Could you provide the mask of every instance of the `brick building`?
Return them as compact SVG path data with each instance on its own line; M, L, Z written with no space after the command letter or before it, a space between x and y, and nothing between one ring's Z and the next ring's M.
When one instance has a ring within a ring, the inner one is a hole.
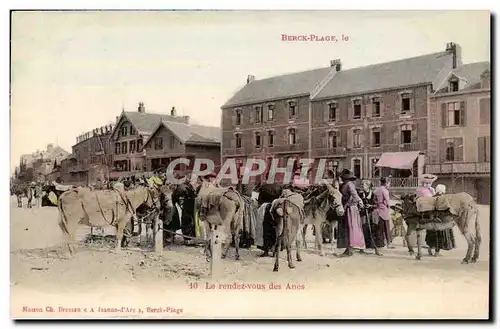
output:
M444 51L410 58L341 71L336 74L312 100L312 157L316 159L323 158L327 159L327 166L333 169L350 168L356 176L365 179L373 179L374 183L378 183L378 177L392 175L392 188L402 188L413 187L418 184L418 177L424 172L427 147L427 120L429 108L429 98L453 67L461 64L460 47L450 42Z
M343 70L340 60L331 61L331 67L259 80L255 80L250 76L245 86L222 106L222 127L223 131L222 158L237 158L256 157L267 159L279 157L283 165L289 157L300 158L305 157L314 158L317 164L320 159L325 159L331 169L350 168L358 177L374 179L382 174L403 177L394 179L393 186L417 185L417 175L424 171L425 153L427 149L427 115L429 108L429 97L452 69L461 64L461 51L458 45L449 42L444 51L406 59L351 69ZM389 157L400 165L393 169L374 166L376 164L387 166L392 165L386 161Z
M435 174L439 177L437 183L444 183L451 192L465 191L474 196L480 203L489 204L491 187L490 175L491 169L491 144L490 140L491 132L490 66L490 62L480 62L463 65L451 71L430 99L430 109L428 137L430 141L428 150L429 160L426 168L427 172Z
M191 169L196 158L210 159L214 162L215 166L220 166L220 137L221 133L219 127L213 127L197 125L190 125L186 123L167 121L162 120L144 144L144 148L146 155L146 170L151 171L158 169L166 169L171 162L178 158L186 158L190 160L190 165L179 165L175 167L175 171L185 172Z
M208 127L189 124L189 116L177 116L174 106L169 115L152 113L147 113L143 103L139 103L138 112L122 112L121 116L117 118L117 124L111 135L111 140L114 152L112 177L127 176L142 172L166 167L171 160L180 156L203 157L213 158L220 163L220 129L215 127Z
M59 169L59 176L64 184L84 185L93 184L98 180L103 181L108 179L108 173L112 160L112 156L110 144L110 136L114 126L110 124L93 130L77 137L77 143L72 146L72 153L67 156L64 160L60 162Z
M314 70L284 75L260 80L255 80L254 76L248 76L246 85L222 106L222 161L233 157L241 167L245 159L249 157L262 159L269 163L272 158L279 158L282 167L290 157L299 158L307 157L310 148L309 137L310 96L319 90L322 86L340 67L340 62L332 61L331 66Z

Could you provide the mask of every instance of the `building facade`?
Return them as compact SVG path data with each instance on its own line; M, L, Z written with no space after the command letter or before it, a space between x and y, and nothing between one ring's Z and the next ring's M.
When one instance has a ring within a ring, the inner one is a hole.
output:
M265 160L268 165L273 158L279 159L280 166L285 166L289 158L298 159L308 157L310 148L309 130L310 101L310 95L315 92L334 74L340 69L340 62L333 60L330 67L280 76L256 81L253 76L249 76L246 85L227 102L222 107L222 160L235 159L239 167L243 166L245 160L250 157ZM257 181L263 177L256 177Z
M162 121L146 141L144 147L146 158L146 171L165 170L171 162L179 158L187 158L190 164L178 164L174 169L179 175L183 176L192 169L196 159L207 159L212 161L215 165L214 171L220 166L220 128L168 121Z
M30 154L21 155L20 164L16 172L17 179L21 182L26 183L33 181L42 181L46 180L46 176L52 172L54 167L64 159L69 153L58 145L48 144L45 150L38 150Z
M87 185L96 183L98 181L104 181L108 179L109 171L113 159L110 144L110 136L114 126L110 124L105 126L94 129L77 137L76 144L72 146L72 153L67 156L64 160L60 162L59 167L55 170L59 172L59 176L64 184L81 185Z
M489 62L479 62L461 66L451 71L440 87L430 99L430 114L428 120L429 129L428 133L430 142L428 150L429 160L425 172L436 174L439 178L437 182L445 184L450 192L458 192L465 191L477 199L479 203L490 204L491 178L491 102L490 93L491 75Z
M418 183L418 176L424 172L427 147L427 130L429 98L451 70L461 64L461 48L453 43L448 43L443 51L406 59L351 69L343 70L340 60L333 60L329 68L298 73L261 80L248 79L247 84L222 107L222 126L223 132L222 159L255 157L265 159L280 158L283 165L291 157L298 159L305 157L314 159L316 166L323 159L329 169L336 171L346 168L353 170L357 177L378 182L378 177L392 175L393 187L415 187Z

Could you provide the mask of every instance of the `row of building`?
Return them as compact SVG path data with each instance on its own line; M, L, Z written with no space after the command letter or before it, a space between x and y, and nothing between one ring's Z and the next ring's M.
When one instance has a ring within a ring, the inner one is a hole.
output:
M490 112L490 62L462 64L460 45L450 42L443 51L411 58L345 70L340 59L332 60L328 67L258 80L249 75L244 86L222 106L222 127L210 127L190 124L189 117L176 115L176 109L172 108L170 115L147 113L144 104L140 102L137 111L122 111L115 124L98 128L77 138L71 153L56 161L49 161L43 174L49 179L60 178L63 182L76 184L116 178L167 167L172 160L180 157L212 159L217 165L226 159L233 158L242 166L246 158L260 158L269 162L278 157L283 165L292 157L298 162L303 158L315 159L315 165L324 158L328 168L337 171L348 167L358 177L376 182L380 176L390 176L393 188L415 188L422 173L433 173L452 191L468 191L483 203L490 200ZM26 167L26 159L21 158L21 168Z
M340 59L332 60L329 67L257 80L249 75L245 86L222 106L222 159L234 158L241 164L246 157L256 157L267 161L279 157L284 165L289 158L312 158L317 163L324 158L328 167L334 170L351 169L357 177L372 179L375 183L381 175L391 176L393 188L412 188L418 185L418 177L424 173L436 174L451 191L467 191L483 202L490 201L490 112L490 62L462 64L460 45L450 42L443 51L411 58L344 70Z
M122 111L121 115L116 117L116 122L93 130L77 137L70 154L59 147L61 155L58 159L46 152L40 157L46 165L42 170L30 155L22 155L21 163L16 173L17 178L23 181L53 181L58 180L65 184L82 185L92 184L98 181L105 181L125 176L127 177L166 168L171 161L177 158L184 157L194 159L198 157L212 159L216 164L220 164L220 128L191 124L189 116L177 116L175 106L168 115L146 112L145 104L140 102L136 111ZM189 166L180 166L179 171L184 172L189 170Z

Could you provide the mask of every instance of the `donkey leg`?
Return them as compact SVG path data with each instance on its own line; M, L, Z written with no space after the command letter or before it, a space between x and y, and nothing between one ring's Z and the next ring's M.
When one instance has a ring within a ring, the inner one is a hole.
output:
M288 263L288 267L292 269L296 267L295 266L293 263L293 261L291 253L291 239L290 237L291 231L288 235L286 231L285 233L286 237L285 243L286 245L287 257Z
M420 260L422 258L421 249L420 239L421 235L421 230L417 230L416 232L417 238L417 253L416 260Z
M325 254L322 247L322 239L321 224L319 220L316 220L313 225L317 233L315 236L315 241L316 247L318 251L320 256L324 256Z
M274 272L278 272L279 270L279 253L282 242L283 244L282 238L283 224L283 220L281 217L280 221L276 227L276 241L274 247L274 252L275 262L273 270Z
M462 264L467 264L472 261L473 249L474 249L476 240L474 236L468 231L467 230L464 234L464 236L467 242L467 246L468 245L466 254L463 260L462 259Z
M299 231L298 229L295 235L296 253L296 258L298 262L301 262L302 260L300 253L300 250L301 244L298 237L299 235Z
M405 240L408 248L409 255L412 256L414 255L414 251L412 246L410 242L410 237L412 233L415 230L410 230L410 228L409 227L404 238L404 242Z
M302 230L302 240L304 249L307 249L306 235L307 229L308 224L304 224Z
M239 247L241 236L239 232L238 232L234 234L235 246L235 251L236 255L235 256L235 260L239 260L240 258L239 251Z
M334 244L336 244L334 237L335 228L336 230L338 225L338 220L337 222L336 220L331 222L331 242L330 240L331 246L331 251L334 252L335 250Z
M473 263L475 263L479 260L480 248L482 240L481 236L480 227L478 220L478 211L476 208L475 213L475 245L474 254L472 260Z
M127 222L123 219L120 221L118 221L118 223L116 227L116 231L115 248L115 252L117 253L121 253L122 249L121 248L121 244L124 234L124 230Z

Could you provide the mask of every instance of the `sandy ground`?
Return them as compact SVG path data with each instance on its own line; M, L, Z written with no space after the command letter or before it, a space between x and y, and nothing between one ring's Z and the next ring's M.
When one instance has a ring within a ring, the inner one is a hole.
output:
M288 269L283 253L279 273L273 272L273 258L258 258L259 250L241 250L241 261L235 261L231 251L228 259L223 260L223 276L213 284L209 279L209 266L199 248L178 246L167 246L162 254L156 254L145 249L132 248L119 255L115 254L106 246L81 244L75 257L70 260L59 259L61 234L57 224L57 208L19 209L13 197L11 204L11 317L16 318L110 318L114 317L153 318L361 318L465 318L484 319L488 317L489 294L489 207L481 205L480 212L483 242L479 264L460 265L466 246L465 240L457 230L455 234L458 249L444 253L441 257L424 257L420 262L410 257L399 239L395 241L397 248L392 250L383 249L383 257L357 254L350 258L335 258L329 249L324 258L313 251L312 234L308 237L309 249L303 253L303 262L297 264L295 269ZM78 239L82 240L90 229L82 226L78 232ZM243 287L230 286L234 283L247 284Z

